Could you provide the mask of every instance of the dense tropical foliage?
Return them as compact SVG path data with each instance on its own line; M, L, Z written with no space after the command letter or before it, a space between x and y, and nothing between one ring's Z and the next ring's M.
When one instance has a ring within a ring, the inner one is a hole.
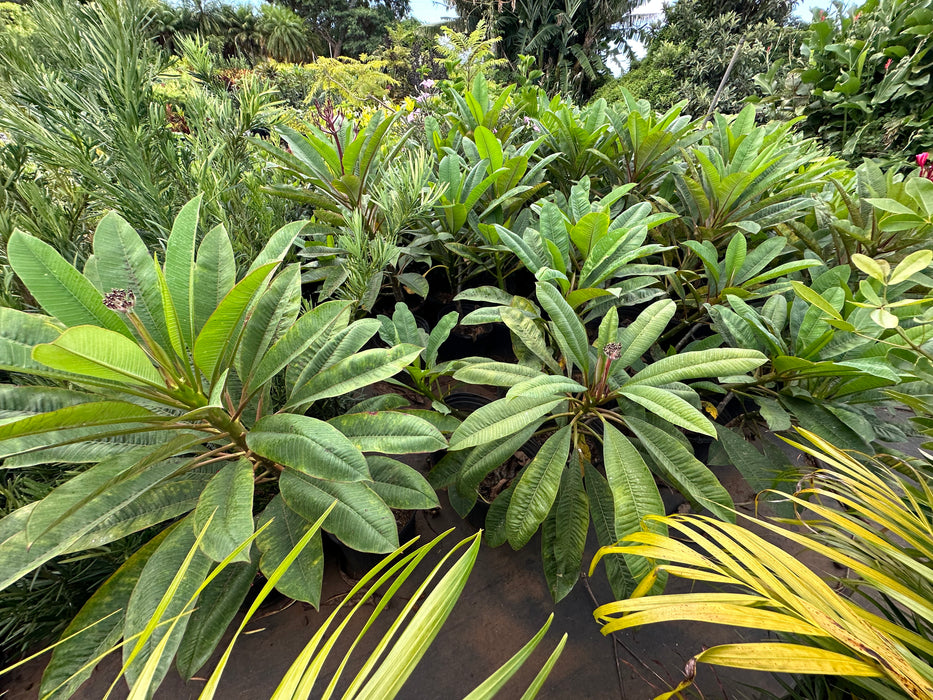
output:
M539 547L544 579L555 602L575 590L591 534L618 602L596 611L608 631L674 618L752 626L787 637L761 648L714 647L695 661L799 674L834 673L863 697L926 697L929 692L929 464L912 453L870 460L933 434L933 186L928 91L928 6L884 0L795 29L786 3L679 1L652 34L646 58L601 97L581 103L601 81L625 4L476 6L463 33L402 22L403 4L314 5L175 8L132 0L44 0L0 10L0 214L0 611L0 648L18 656L63 633L41 685L43 695L73 696L102 654L118 650L133 696L150 697L173 665L186 680L206 664L257 579L265 581L248 614L272 591L319 607L324 573L324 538L368 554L393 553L411 511L447 507L484 525L434 593L421 586L404 611L416 617L380 667L368 661L352 692L392 694L425 648L457 597L481 546ZM750 532L719 468L731 465L785 522L758 524L849 567L840 580L866 601L848 599L770 541ZM395 593L433 543L386 560L353 591ZM326 623L283 683L283 697L309 693L331 644ZM471 697L490 697L541 641L543 631ZM815 471L780 450L775 436L795 440L799 430L817 447L794 446L829 466ZM729 588L660 598L670 574ZM560 647L528 689L533 697L560 653Z

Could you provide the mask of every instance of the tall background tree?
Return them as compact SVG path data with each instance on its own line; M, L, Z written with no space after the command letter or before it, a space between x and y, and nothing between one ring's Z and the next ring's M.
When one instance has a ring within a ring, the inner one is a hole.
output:
M633 62L629 71L599 93L611 102L621 98L620 87L624 87L640 98L648 99L656 108L665 109L684 99L688 99L687 112L701 115L708 110L737 47L741 43L735 62L719 99L717 109L729 114L741 110L745 97L756 93L755 76L768 71L775 63L792 55L800 39L800 31L791 14L795 3L791 0L679 0L665 6L663 20L645 31L646 56Z
M293 10L307 22L311 32L325 44L332 58L343 56L358 57L363 53L371 53L382 45L387 37L389 26L408 15L410 8L408 0L283 0L281 4Z
M550 92L560 91L585 100L611 75L605 63L630 36L631 23L626 20L634 8L641 4L641 0L510 0L450 0L450 4L473 30L481 19L485 19L491 36L502 37L498 49L515 67L519 55L529 55L535 58L537 68L544 72L543 83Z

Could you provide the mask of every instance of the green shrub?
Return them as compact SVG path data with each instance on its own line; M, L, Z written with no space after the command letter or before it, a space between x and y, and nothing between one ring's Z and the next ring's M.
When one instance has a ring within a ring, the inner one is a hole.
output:
M628 71L597 94L611 102L620 98L618 88L625 87L637 97L647 99L658 109L666 110L683 99L689 100L685 112L696 115L707 112L739 41L744 37L744 42L717 106L718 111L729 114L740 111L746 97L755 92L754 76L765 71L796 42L797 31L789 23L789 6L779 0L757 4L751 9L737 2L726 2L713 7L703 0L681 0L666 7L664 22L649 29L645 57L633 63Z
M805 128L809 134L817 135L838 152L856 162L865 156L897 160L929 148L933 143L933 91L931 85L930 35L933 31L933 0L870 0L861 6L848 8L836 1L830 13L818 12L792 65L793 73L785 82L771 78L775 94L771 101L783 108L806 116Z

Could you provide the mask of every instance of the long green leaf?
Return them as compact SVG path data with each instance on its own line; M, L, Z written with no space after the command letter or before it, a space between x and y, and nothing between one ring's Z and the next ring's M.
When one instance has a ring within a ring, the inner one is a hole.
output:
M548 283L537 282L536 287L536 294L539 301L552 320L551 329L555 336L563 340L562 345L567 348L570 354L570 359L583 373L585 378L589 372L589 365L588 342L585 328L576 314L557 289Z
M260 525L269 524L257 539L258 550L262 553L260 569L267 578L271 577L312 528L313 523L287 507L281 495L277 495L264 510L260 519ZM319 608L324 569L322 540L319 533L312 536L288 568L282 572L276 586L277 590L288 597L306 602Z
M207 662L243 603L255 580L258 569L258 558L257 560L227 564L198 596L197 607L190 616L183 637L176 654L176 666L180 675L187 680L196 674Z
M338 301L332 301L319 305L299 318L271 348L262 357L251 379L245 386L249 393L264 385L296 358L303 353L328 330L339 330L339 320L348 318L348 304Z
M197 251L197 258L193 278L193 322L194 338L203 329L204 325L236 283L236 266L234 253L228 233L222 224L211 229L204 237Z
M583 485L579 469L563 469L561 476L561 483L556 501L549 516L544 522L542 533L542 557L549 589L555 602L559 602L573 589L579 577L589 520L588 500Z
M183 612L189 600L202 583L209 572L210 559L194 548L196 537L189 520L173 530L148 560L128 602L124 627L124 638L130 638L141 632L145 633L135 645L127 644L123 651L126 679L131 688L136 684L150 657L156 650L163 638L169 635L167 644L157 663L145 693L146 697L151 697L169 669L171 660L181 641L188 619L183 616L173 628L166 626L156 626L159 621L171 618ZM186 563L185 575L178 578Z
M227 359L233 357L238 345L238 339L244 318L256 294L277 264L273 262L258 268L235 285L207 321L194 342L193 355L196 364L206 377L212 384L222 371Z
M166 529L144 545L95 591L61 635L61 640L67 640L55 648L44 672L39 690L39 697L50 700L59 700L73 696L81 684L90 677L93 671L93 666L88 667L86 662L112 647L122 638L125 618L125 609L145 564L171 530Z
M716 437L716 430L713 424L688 402L670 391L653 386L639 385L624 385L620 391L623 396L663 419L677 426L712 437Z
M377 411L345 414L327 421L346 436L355 447L363 452L379 452L387 454L405 454L433 452L447 448L447 443L440 431L429 422L416 416L394 411Z
M251 264L247 271L246 276L271 263L280 263L285 257L301 231L308 225L308 221L299 221L286 224L275 232Z
M165 381L144 351L136 342L117 332L95 326L84 325L69 328L51 343L35 346L32 358L54 369L107 380L165 389Z
M626 420L627 425L643 445L658 471L674 486L697 506L707 509L721 519L731 522L735 521L734 505L731 497L716 476L685 447L683 443L660 428L629 416Z
M739 375L757 368L766 362L767 358L758 351L733 348L716 348L703 351L686 352L662 358L637 373L625 383L625 387L637 384L648 386L660 386L693 378Z
M119 401L92 401L32 415L0 425L0 445L4 441L19 437L38 435L76 427L106 426L156 418L158 415L136 404ZM48 442L55 443L54 437L50 437ZM7 446L0 446L4 451Z
M398 547L398 533L394 517L388 506L363 482L352 482L346 483L317 479L287 467L281 474L279 482L282 495L287 505L308 520L319 517L337 498L337 503L325 523L325 528L350 547L360 551L382 553L389 552Z
M164 348L171 347L165 329L165 320L158 280L150 253L136 231L118 214L111 212L106 215L97 226L93 239L93 248L100 285L105 292L115 288L130 290L135 296L134 312L153 338Z
M32 358L32 351L36 345L50 343L61 334L62 329L53 323L51 319L37 314L30 314L17 310L0 306L0 369L32 374L52 373L48 367Z
M275 569L268 576L268 580L254 600L220 659L199 697L200 700L211 700L216 693L217 687L231 655L234 647L241 633L264 600L308 544L319 532L320 526L330 512L330 508L307 530L298 542Z
M514 386L532 378L544 376L540 371L533 368L506 362L482 361L478 362L472 362L454 373L454 379L470 384L509 387Z
M676 306L671 300L665 299L653 303L644 310L639 315L630 325L618 332L618 341L622 347L622 354L614 365L624 369L640 358L655 342L664 330L675 312Z
M639 531L644 517L648 515L664 515L664 505L652 473L632 443L612 425L607 423L604 427L604 439L603 456L607 480L612 496L614 511L614 533L617 538ZM642 557L626 556L625 562L633 577L639 581L647 575L652 565ZM654 522L651 530L665 532Z
M191 348L196 336L194 328L195 307L194 284L196 266L195 259L196 240L202 195L198 195L183 206L175 220L166 245L166 252L164 274L170 296L173 300L179 321L179 325L186 345Z
M523 547L531 538L550 511L556 497L561 479L561 473L567 462L571 439L571 426L565 426L550 436L534 458L525 468L513 492L507 513L506 524L510 544L515 550Z
M214 561L221 561L233 552L239 544L253 535L252 505L253 501L253 470L249 460L240 459L225 466L214 476L204 489L194 513L193 525L196 531L203 532L200 549ZM239 561L249 562L249 552L241 552Z
M367 485L391 508L402 510L423 510L438 507L438 499L433 489L424 477L412 467L397 460L380 455L373 455L366 458L373 481Z
M312 476L335 481L353 482L368 479L369 474L365 459L358 448L335 427L323 421L307 416L291 414L276 414L263 417L247 435L247 444L257 455Z
M544 416L562 402L562 398L555 399L551 397L520 396L514 398L498 400L480 408L468 416L454 432L450 439L450 450L460 450L509 437Z
M403 344L387 349L372 349L355 354L340 361L315 375L308 381L295 389L286 407L300 406L324 398L342 395L370 384L390 378L396 374L421 354L423 348Z
M68 264L50 245L16 229L7 243L7 255L11 266L32 295L45 311L69 327L89 324L103 327L131 338L132 334L122 318L103 304L101 292L75 268Z
M286 333L288 329L294 326L301 307L301 290L299 265L293 265L282 271L258 299L243 329L242 339L238 350L236 368L241 381L248 385L268 349Z

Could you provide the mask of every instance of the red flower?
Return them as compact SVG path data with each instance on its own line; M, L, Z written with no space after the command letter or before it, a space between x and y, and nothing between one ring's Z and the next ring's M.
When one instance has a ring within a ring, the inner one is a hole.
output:
M929 155L928 151L915 155L916 162L920 169L919 176L926 178L933 181L933 160L928 164Z
M893 60L892 58L889 58L885 64L884 68L885 72L887 72Z

